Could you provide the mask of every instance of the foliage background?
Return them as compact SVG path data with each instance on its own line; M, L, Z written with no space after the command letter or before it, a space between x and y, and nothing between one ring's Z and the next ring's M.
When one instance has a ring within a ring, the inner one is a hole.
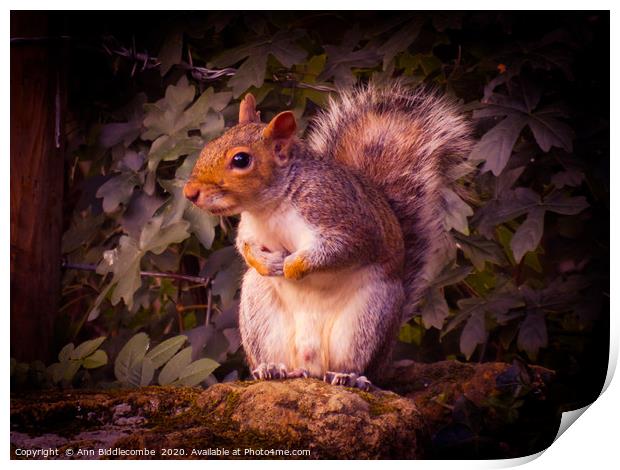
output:
M220 364L204 383L247 377L236 321L239 280L244 266L232 248L236 220L215 218L199 212L182 197L182 186L204 143L235 124L240 97L250 90L257 98L264 121L285 109L292 109L304 128L337 86L399 77L412 85L430 83L459 99L475 124L479 140L469 159L479 168L471 185L476 198L466 203L453 193L447 194L449 242L437 276L413 318L401 329L396 357L428 362L446 359L537 363L558 371L555 393L567 410L582 406L597 397L606 371L609 309L609 17L607 13L492 13L340 12L204 13L61 13L66 35L71 36L66 165L64 256L69 264L97 265L97 273L67 268L63 280L63 304L54 335L58 350L67 343L105 336L102 348L114 359L135 333L144 332L154 344L183 333L191 346L191 360L209 359ZM111 365L77 374L73 385L111 382L114 378ZM139 275L140 270L177 273L208 278L208 284Z

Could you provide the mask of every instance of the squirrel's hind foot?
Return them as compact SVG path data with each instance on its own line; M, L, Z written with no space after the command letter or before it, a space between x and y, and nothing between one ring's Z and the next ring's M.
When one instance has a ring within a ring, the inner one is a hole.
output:
M326 382L333 385L341 385L345 386L358 388L364 391L369 391L373 387L371 382L364 376L361 376L355 373L345 373L333 372L327 371L323 378L323 380Z
M296 369L289 372L283 363L275 364L277 363L260 363L258 367L251 372L254 379L259 380L267 380L293 378L307 378L309 375L307 370L303 369Z

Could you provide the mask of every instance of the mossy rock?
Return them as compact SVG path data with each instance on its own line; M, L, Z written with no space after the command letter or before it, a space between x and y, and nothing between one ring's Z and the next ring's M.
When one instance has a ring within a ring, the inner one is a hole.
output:
M65 451L71 448L71 458L145 458L131 453L145 449L155 450L154 458L321 458L352 459L450 457L468 455L467 442L453 442L455 436L475 436L477 450L489 435L494 444L489 449L489 456L514 456L523 450L506 438L514 428L515 409L524 409L523 402L545 403L544 389L552 373L541 368L525 369L498 363L474 365L446 361L435 364L400 363L388 381L388 386L399 393L376 390L369 392L327 384L315 379L235 382L214 385L208 388L152 387L125 390L67 391L42 391L11 397L11 442L13 458L20 458L18 449L60 448L60 458L67 458ZM99 449L123 449L126 455L98 455ZM299 456L289 453L298 450L310 452ZM77 449L87 449L90 453L77 454ZM475 454L481 459L488 455Z

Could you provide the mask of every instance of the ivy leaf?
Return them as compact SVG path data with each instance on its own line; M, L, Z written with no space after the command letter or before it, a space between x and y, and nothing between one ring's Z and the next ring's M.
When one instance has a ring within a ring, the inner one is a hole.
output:
M151 361L155 368L161 367L172 358L187 340L187 336L183 335L178 335L164 341L147 353L145 357Z
M203 358L192 363L185 367L179 376L179 383L185 386L196 386L207 378L213 371L219 367L220 363L208 358Z
M487 332L485 326L485 315L483 311L476 311L469 318L462 332L460 339L460 349L468 361L469 360L477 345L485 342L487 337Z
M122 298L129 309L133 304L133 296L136 291L141 285L140 272L140 263L143 253L138 247L136 241L126 236L122 236L119 241L119 246L113 253L114 260L111 265L114 275L110 285L116 284L111 299L112 304L116 305ZM106 263L105 257L100 266Z
M442 188L442 193L445 211L444 228L448 231L452 228L466 235L469 233L467 217L473 215L473 211L470 206L465 203L455 192L447 188Z
M129 383L131 371L144 360L143 359L149 346L149 336L145 333L141 332L133 336L125 345L121 350L118 355L115 362L114 369L115 376L117 380L123 383Z
M565 215L575 215L581 212L589 206L585 197L582 196L572 197L565 193L558 191L554 191L544 199L544 207L546 210Z
M245 269L245 265L241 257L236 256L231 263L219 271L212 282L212 291L214 295L218 295L224 308L228 307L232 302L236 293L240 286L241 278Z
M185 110L193 101L195 94L195 90L194 86L190 85L185 77L182 77L176 85L169 85L166 89L164 97L155 103L145 104L144 106L146 113L143 124L146 129L142 134L142 139L147 140L153 140L162 135L173 135L186 123L183 119L183 114Z
M496 177L503 171L510 157L513 148L523 128L527 122L527 117L520 114L512 114L503 120L484 135L480 141L476 144L471 153L469 159L476 161L485 161L482 171L491 171Z
M470 266L464 266L458 267L446 266L446 268L434 279L432 284L434 287L441 288L450 285L456 284L460 282L464 279L470 274L472 270Z
M443 293L440 289L433 288L427 290L425 297L425 302L421 312L422 320L426 329L433 327L441 329L445 320L449 314L449 309Z
M149 222L148 221L145 225L140 236L139 244L139 248L142 252L151 251L156 254L160 254L167 249L170 244L178 243L189 237L188 226L189 228L189 222L182 220L162 227L164 219L163 214L152 218Z
M544 226L544 217L545 211L539 207L529 212L527 218L519 227L515 233L510 243L511 248L516 262L519 263L524 255L528 252L534 251L540 242L543 234Z
M58 355L58 358L61 363L63 362L67 362L70 358L75 348L74 344L73 343L69 343L62 348Z
M280 31L271 38L264 38L249 45L244 45L220 54L213 59L213 65L217 67L224 67L235 64L241 60L245 59L233 77L229 80L228 84L233 90L233 97L236 98L253 86L259 89L263 84L269 55L273 55L284 67L289 68L293 65L304 60L307 55L306 51L297 45L296 41L305 34L301 31Z
M581 185L585 178L585 174L580 170L576 168L572 167L565 170L555 174L551 177L551 181L554 186L559 189L563 188L564 186L577 187Z
M143 387L148 386L151 382L154 376L155 369L156 369L153 363L148 357L144 357L141 364L140 378L139 385Z
M77 347L73 350L70 356L70 359L83 359L92 354L96 351L106 338L106 336L102 336L95 339L83 342Z
M108 363L108 358L107 353L103 350L99 349L92 354L87 357L83 359L82 364L84 368L89 369L93 369L104 366Z
M528 124L539 146L544 152L548 152L553 146L562 148L568 152L572 152L572 142L574 134L570 126L554 118L547 115L537 114L533 114Z
M506 260L501 247L495 242L484 238L480 236L470 236L466 237L458 234L455 237L457 241L457 247L461 249L466 257L471 261L475 268L479 271L484 271L486 261L501 266Z
M535 360L539 349L547 346L548 339L545 318L541 313L529 313L521 325L517 339L517 345L519 349L525 351L532 360Z
M102 185L96 192L96 196L103 199L103 208L106 213L111 213L116 211L121 204L127 204L131 197L136 187L142 185L142 178L136 172L123 172L111 178Z
M167 362L159 374L158 381L159 385L166 385L170 384L178 378L183 370L191 363L192 350L192 346L188 346L179 352Z
M157 209L163 204L164 200L158 196L154 195L149 195L143 191L138 190L134 192L132 197L129 202L127 208L124 212L119 221L125 232L134 239L138 239L143 227L151 218Z
M390 35L389 39L377 48L377 53L383 57L383 70L386 70L388 65L397 54L407 49L412 44L419 34L423 22L415 20L409 23L408 23L395 33Z

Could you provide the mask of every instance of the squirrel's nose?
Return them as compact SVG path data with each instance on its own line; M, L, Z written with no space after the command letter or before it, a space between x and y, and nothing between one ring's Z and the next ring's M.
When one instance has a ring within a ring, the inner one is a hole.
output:
M195 203L198 201L201 192L202 186L198 183L193 182L189 180L184 187L184 196L192 202Z

